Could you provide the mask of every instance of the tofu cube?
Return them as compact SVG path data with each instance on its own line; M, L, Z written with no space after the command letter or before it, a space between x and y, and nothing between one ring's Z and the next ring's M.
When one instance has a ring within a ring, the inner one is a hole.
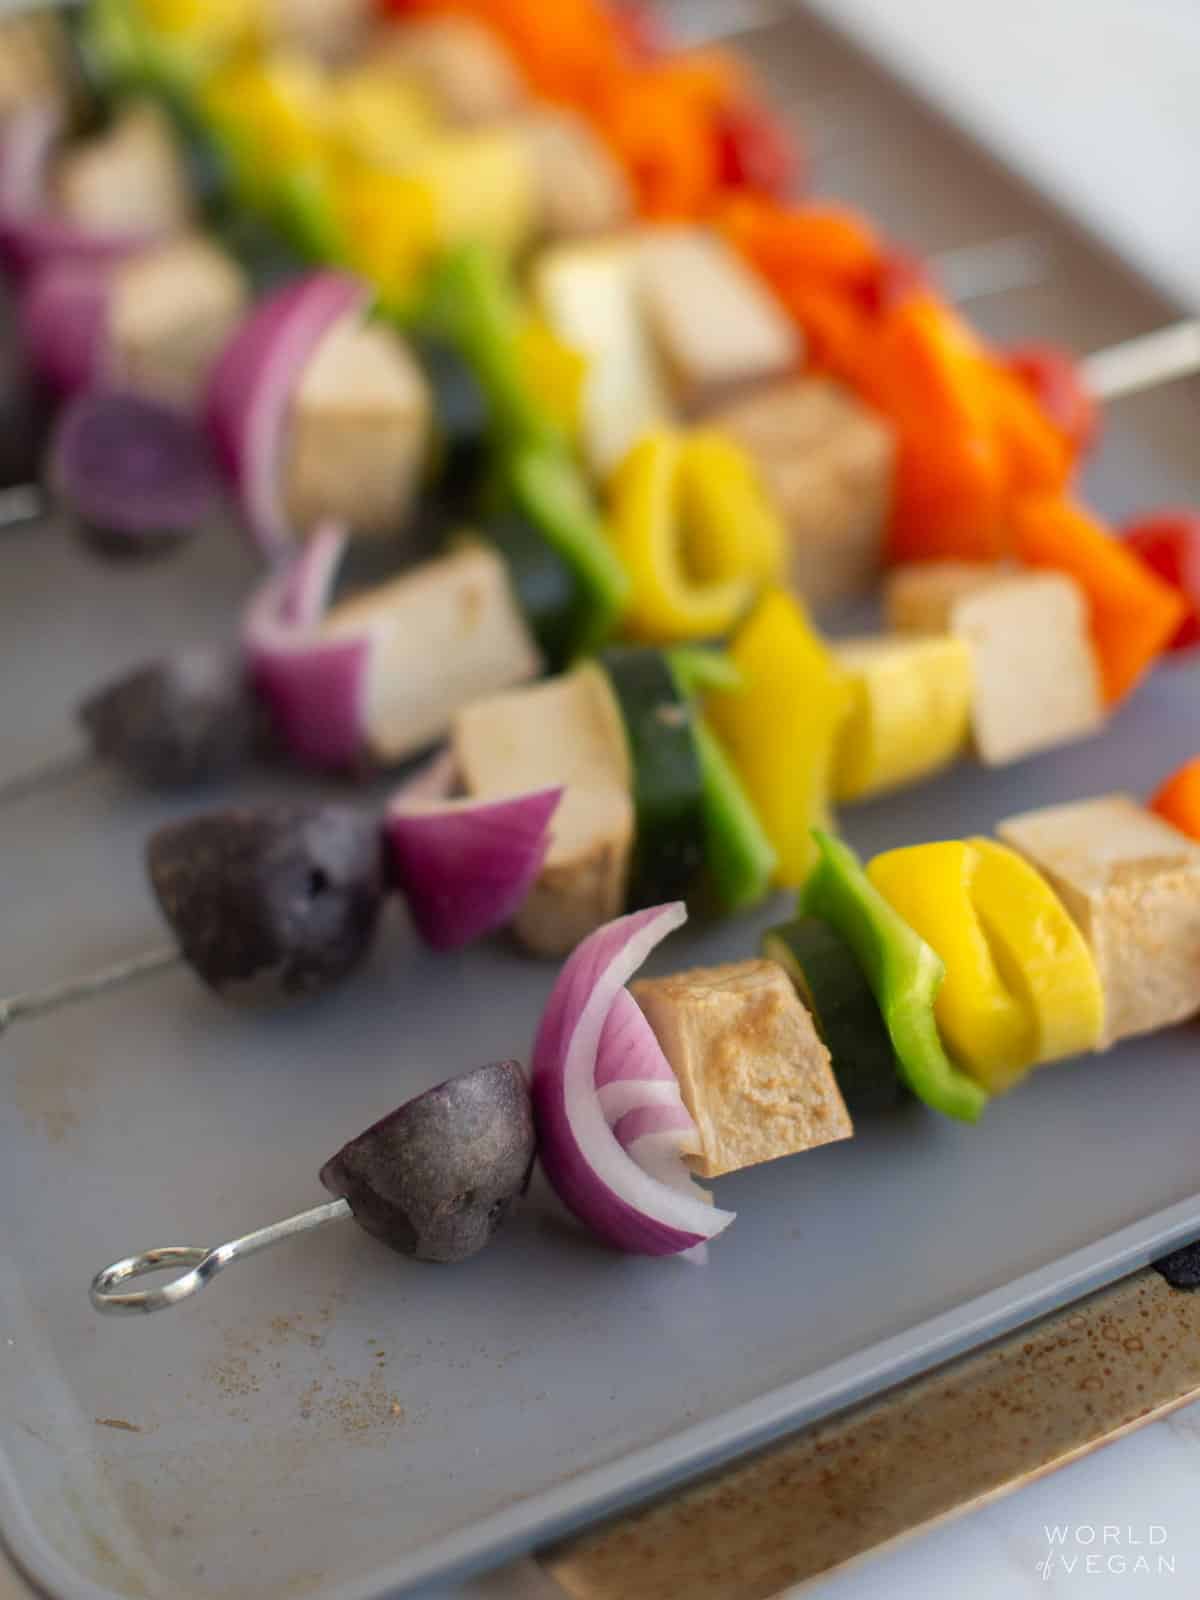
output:
M418 18L389 26L379 34L375 59L412 77L425 92L442 118L457 125L475 125L501 119L516 113L527 97L520 72L494 31L466 16L447 15Z
M131 233L162 237L182 230L193 218L187 171L170 124L161 109L146 102L133 102L121 111L108 131L69 147L56 164L50 181L55 205L66 218L86 230L98 233Z
M1017 569L1008 564L955 561L935 561L896 566L888 575L884 593L886 620L891 631L908 634L944 633L956 603L1002 578L1013 576Z
M262 0L258 22L259 31L270 47L299 53L326 63L337 64L349 60L361 50L369 32L374 13L373 0Z
M1105 714L1100 675L1089 631L1086 600L1074 579L1066 574L932 563L896 571L888 585L887 608L890 624L900 630L948 632L966 641L971 649L974 681L972 732L976 753L985 764L998 765L1093 734L1103 726Z
M59 59L63 44L58 35L59 20L55 12L16 13L0 19L0 121L16 110L41 102L58 100L64 87L60 80Z
M697 415L728 399L738 390L776 378L796 367L805 355L802 334L758 277L715 232L702 227L663 227L647 230L640 252L639 283L643 314L678 406L688 415Z
M463 708L453 720L452 746L467 793L479 797L503 796L555 783L566 787L552 822L550 847L535 885L513 924L518 936L536 953L555 956L569 952L582 938L623 910L635 827L630 757L624 726L606 675L592 664L510 694L493 695Z
M305 537L324 519L343 520L356 535L394 536L402 529L420 479L430 441L432 402L426 378L401 338L379 323L364 323L357 312L340 320L325 336L301 375L292 403L284 477L285 502L292 525Z
M383 764L395 763L445 734L458 710L484 694L538 677L543 664L511 589L507 566L491 548L472 545L422 566L332 608L321 629L330 638L358 632L366 622L375 636L376 648L366 688L366 724L373 755Z
M540 231L549 238L558 239L612 232L626 225L633 215L633 196L626 174L615 158L582 117L566 108L544 108L526 116L516 125L527 145L535 177Z
M538 219L538 190L533 155L525 139L511 123L475 129L452 130L427 141L407 166L407 175L426 193L431 207L432 243L443 250L463 241L486 243L507 257L522 249L534 235Z
M538 307L556 334L586 358L587 367L582 400L581 443L591 471L604 481L643 433L672 416L671 402L640 309L638 297L639 234L633 233L610 240L554 246L541 253L534 269L533 288Z
M188 235L136 255L114 269L108 309L108 347L111 374L120 384L164 403L193 411L199 400L210 368L249 303L249 287L243 271L229 255L202 237Z
M853 1127L832 1071L830 1056L785 971L773 961L751 960L634 982L630 989L652 1028L680 1084L683 1099L698 1129L699 1153L687 1159L697 1175L709 1178L852 1136Z
M1106 1003L1105 1043L1167 1027L1200 1013L1200 846L1126 794L1114 794L1076 803L1054 806L1009 818L998 827L999 838L1022 854L1043 873L1086 938L1097 962Z
M789 584L813 606L821 609L862 595L875 587L882 564L885 529L891 501L895 445L890 428L841 386L823 379L798 378L767 387L718 412L712 420L746 450L758 467L788 534Z

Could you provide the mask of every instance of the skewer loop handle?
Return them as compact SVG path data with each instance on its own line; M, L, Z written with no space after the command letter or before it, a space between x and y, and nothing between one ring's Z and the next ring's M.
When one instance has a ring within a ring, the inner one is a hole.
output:
M336 1199L214 1247L165 1246L152 1248L110 1264L94 1275L89 1292L93 1309L106 1314L149 1313L165 1309L195 1295L227 1265L292 1236L352 1214L345 1199ZM190 1269L153 1289L126 1290L120 1287L131 1280L178 1266Z

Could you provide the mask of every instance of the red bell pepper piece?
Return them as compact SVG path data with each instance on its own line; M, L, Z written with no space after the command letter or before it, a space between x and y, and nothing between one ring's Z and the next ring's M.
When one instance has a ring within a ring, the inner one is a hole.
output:
M1085 456L1096 442L1100 424L1100 412L1096 401L1084 384L1077 364L1067 351L1048 343L1029 343L1010 348L1003 357L1009 370L1028 386L1051 421L1066 438L1074 456Z
M807 166L798 143L778 118L760 104L748 102L729 106L718 119L717 134L723 187L746 190L780 199L798 193L807 177Z
M1188 650L1200 645L1200 511L1171 507L1126 524L1122 531L1125 541L1147 566L1183 595L1189 610L1167 647L1172 651Z

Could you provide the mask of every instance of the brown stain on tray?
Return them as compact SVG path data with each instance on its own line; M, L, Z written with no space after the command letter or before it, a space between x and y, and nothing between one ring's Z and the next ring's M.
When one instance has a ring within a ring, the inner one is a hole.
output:
M142 1426L120 1418L112 1418L94 1417L94 1425L141 1435L144 1430Z
M875 1548L1028 1483L1192 1399L1200 1389L1200 1296L1172 1289L1154 1272L1147 1269L1072 1307L820 1424L661 1501L545 1553L542 1565L574 1600L760 1600L841 1566Z

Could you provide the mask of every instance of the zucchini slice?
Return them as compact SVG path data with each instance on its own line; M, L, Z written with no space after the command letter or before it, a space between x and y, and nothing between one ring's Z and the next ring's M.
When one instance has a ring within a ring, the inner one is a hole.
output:
M506 560L515 596L545 661L548 672L559 673L576 655L576 645L589 616L588 597L574 569L527 518L515 509L498 514L484 523L483 535Z
M892 1110L906 1095L892 1044L878 1004L855 955L833 928L816 918L802 916L766 932L761 941L762 955L784 967L809 1011L831 1056L834 1074L851 1115L868 1115Z
M468 516L478 510L492 468L491 411L487 396L472 367L450 341L425 331L409 330L406 335L429 385L436 433L435 460L429 488L449 516Z
M706 824L703 774L693 734L694 709L689 698L680 690L665 654L654 647L612 647L599 658L609 678L627 731L633 772L636 836L627 901L630 910L686 897L693 892L706 861Z

